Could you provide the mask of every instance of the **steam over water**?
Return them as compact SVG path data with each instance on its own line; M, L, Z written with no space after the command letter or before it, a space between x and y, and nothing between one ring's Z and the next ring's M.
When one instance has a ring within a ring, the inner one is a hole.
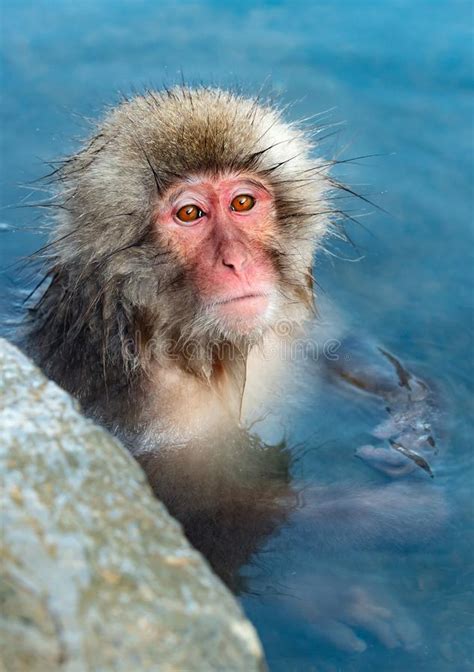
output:
M154 2L139 0L89 2L4 0L2 14L2 210L0 222L2 331L8 334L22 290L31 280L11 266L16 257L30 253L44 242L35 210L10 207L42 198L42 193L23 187L50 170L40 162L66 154L77 146L73 138L87 134L87 125L76 114L94 118L105 103L117 102L117 90L126 92L180 81L182 69L186 81L236 85L255 93L270 74L266 86L281 95L282 103L297 101L286 114L294 119L322 112L321 124L346 123L326 129L322 152L330 158L348 159L374 153L379 156L339 165L336 175L380 206L384 212L342 192L338 207L361 220L363 227L347 221L347 230L356 247L340 244L318 259L315 270L319 284L351 324L385 347L435 387L441 407L439 461L433 487L446 490L452 516L436 539L423 548L350 551L331 559L331 569L341 581L368 577L382 593L394 593L408 615L420 625L422 644L412 651L387 650L375 638L365 637L368 647L364 653L347 655L318 640L306 610L291 595L298 588L310 596L320 576L316 547L311 542L311 518L303 508L269 539L259 556L242 570L253 593L240 596L244 607L260 633L272 671L460 671L472 669L472 646L468 632L472 621L473 534L472 387L473 228L472 113L472 5L466 0L304 1ZM287 445L294 446L292 476L302 489L338 483L384 483L385 477L354 458L354 450L367 441L369 431L385 417L383 408L362 395L344 394L326 385L307 386L304 399L293 398L299 420L286 435ZM423 497L413 514L424 522Z

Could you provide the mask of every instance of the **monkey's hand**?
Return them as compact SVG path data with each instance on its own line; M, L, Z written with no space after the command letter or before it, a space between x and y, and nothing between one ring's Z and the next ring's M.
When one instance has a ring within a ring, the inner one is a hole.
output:
M388 447L368 445L363 446L356 451L356 455L373 467L394 478L404 476L420 468L433 478L433 474L430 464L437 453L434 429L439 411L433 392L424 381L417 378L395 357L385 350L370 343L347 337L341 344L336 358L326 361L326 368L337 379L352 387L383 399L389 417L377 425L371 433L376 439L388 441Z
M387 602L374 599L365 588L356 585L350 588L342 594L333 592L329 601L328 595L318 595L319 603L315 603L308 613L309 619L316 633L341 649L351 652L363 652L367 647L365 636L378 639L386 648L401 647L407 649L415 648L420 643L420 634L417 626L403 611L398 605L387 606Z
M298 616L304 619L316 636L342 650L349 652L365 652L369 640L375 640L390 649L399 647L410 651L421 644L421 634L418 626L407 614L405 610L390 596L379 589L371 589L360 583L351 583L332 572L327 575L322 574L316 581L314 576L306 577L307 581L305 587L298 581L300 590L292 601L292 608L298 611Z

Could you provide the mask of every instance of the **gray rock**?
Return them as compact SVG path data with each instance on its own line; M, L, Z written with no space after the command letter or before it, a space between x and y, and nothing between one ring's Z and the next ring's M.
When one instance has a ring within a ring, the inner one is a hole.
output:
M265 669L261 647L255 632L230 593L213 574L201 556L186 541L179 526L152 495L142 473L127 451L107 432L82 416L75 401L55 384L47 380L28 358L8 342L0 339L0 453L2 466L1 635L0 646L6 671L11 672L110 670L127 672L158 671L246 671Z

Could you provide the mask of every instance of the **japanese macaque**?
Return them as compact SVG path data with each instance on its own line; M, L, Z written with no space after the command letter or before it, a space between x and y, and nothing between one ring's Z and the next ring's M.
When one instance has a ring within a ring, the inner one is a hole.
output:
M78 397L85 410L122 435L135 453L183 442L228 428L230 418L239 423L244 383L251 372L250 353L275 333L275 326L283 320L297 330L312 313L312 270L314 250L330 229L330 213L326 198L329 187L324 163L309 157L310 146L302 131L282 121L277 110L218 90L179 89L135 98L112 110L88 145L59 169L55 239L48 251L50 284L34 313L30 342L47 373Z
M57 190L52 202L55 212L53 237L44 250L47 286L28 315L26 346L48 375L79 399L85 411L122 439L144 468L154 490L182 523L191 542L204 553L225 582L239 590L238 571L277 527L297 510L297 489L290 484L290 451L279 437L272 443L258 431L259 421L269 415L268 427L286 422L285 394L299 377L295 367L312 377L318 373L310 360L299 366L291 344L317 332L314 322L313 262L317 251L336 228L330 193L339 187L328 174L329 162L313 156L314 148L304 128L284 121L279 111L269 104L217 89L181 87L128 99L108 113L87 145L55 170ZM379 543L411 544L436 532L444 507L425 490L396 483L357 492L317 487L306 511L307 543L314 539L314 555L339 548L373 548ZM333 601L325 583L325 602L332 627L319 609L319 632L344 648L361 650L363 643L349 627L367 629L385 642L406 644L409 637L380 623L387 615L358 601L348 627L336 621L334 605L343 605L341 620L348 609L335 579ZM415 462L408 445L403 455L396 440L389 458L372 460L389 474L394 454L410 470ZM400 412L399 378L382 392ZM342 377L362 388L365 380L342 371ZM434 447L427 426L418 442ZM376 449L365 447L360 455L370 462Z

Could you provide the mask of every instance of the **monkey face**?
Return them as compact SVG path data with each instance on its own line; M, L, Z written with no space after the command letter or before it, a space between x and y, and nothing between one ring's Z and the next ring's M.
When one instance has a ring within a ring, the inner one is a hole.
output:
M174 251L191 282L196 302L196 309L203 321L207 321L212 329L243 335L264 329L270 322L278 303L278 274L266 247L276 232L274 198L270 187L261 180L242 173L221 175L198 174L174 184L160 200L155 213L154 226L161 244Z

